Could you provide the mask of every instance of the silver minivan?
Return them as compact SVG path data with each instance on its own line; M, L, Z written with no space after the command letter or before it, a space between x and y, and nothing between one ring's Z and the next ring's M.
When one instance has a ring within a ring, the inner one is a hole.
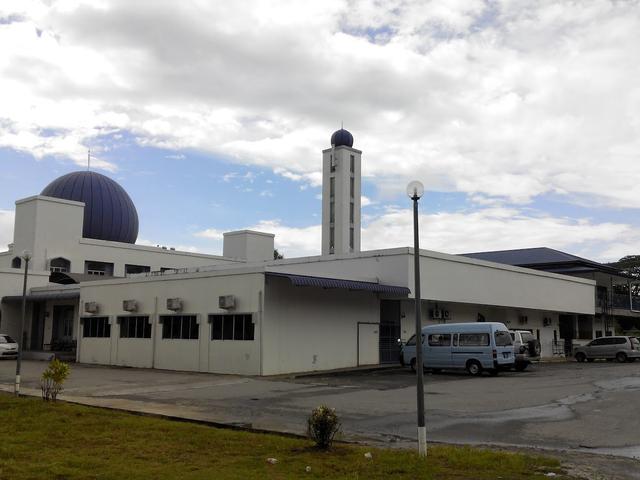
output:
M619 362L635 361L637 357L640 358L640 342L637 337L621 336L611 336L607 337L600 337L593 340L585 346L577 347L574 352L574 356L578 362L584 362L585 360L591 362L597 359L615 359Z
M492 375L497 375L500 370L507 370L513 367L515 359L510 333L504 324L495 322L475 322L432 325L422 328L423 362L423 368L436 372L446 369L465 369L472 375L479 375L485 370ZM415 371L416 365L416 347L414 334L401 348L400 361L401 365L410 365Z

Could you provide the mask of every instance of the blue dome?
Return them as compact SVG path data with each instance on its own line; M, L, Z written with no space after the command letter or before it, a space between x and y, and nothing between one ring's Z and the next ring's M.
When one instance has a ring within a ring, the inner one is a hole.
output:
M59 177L44 188L41 195L85 203L83 230L83 237L132 244L136 242L139 227L137 211L131 199L124 189L112 179L92 171L78 171Z
M341 128L332 134L331 139L331 145L335 147L341 146L345 146L352 147L354 139L351 133L345 129Z

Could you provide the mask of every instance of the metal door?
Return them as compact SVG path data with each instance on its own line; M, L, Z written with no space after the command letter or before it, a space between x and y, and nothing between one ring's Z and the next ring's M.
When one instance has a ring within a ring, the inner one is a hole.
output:
M400 318L401 312L401 304L399 300L381 300L380 305L379 353L381 363L394 363L399 361L400 345L397 343L401 333L401 322Z

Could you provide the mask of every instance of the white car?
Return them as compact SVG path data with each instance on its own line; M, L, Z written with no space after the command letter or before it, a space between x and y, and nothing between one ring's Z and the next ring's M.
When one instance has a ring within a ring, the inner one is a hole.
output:
M5 358L17 358L18 352L18 345L13 338L8 335L4 334L0 334L0 359Z

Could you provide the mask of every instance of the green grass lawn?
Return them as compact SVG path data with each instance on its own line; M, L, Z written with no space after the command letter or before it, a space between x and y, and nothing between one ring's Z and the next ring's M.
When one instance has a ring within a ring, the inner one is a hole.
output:
M557 472L556 478L567 478L556 460L542 457L462 447L432 446L425 461L410 451L381 449L340 444L328 452L318 452L309 441L276 435L242 432L64 403L47 403L35 398L18 398L0 393L0 479L14 480L29 479L245 479L370 479L413 478L447 480L452 479L517 479L544 478L545 472ZM265 461L270 456L279 460L274 466ZM373 459L364 458L364 452L372 452ZM310 474L305 471L306 465L311 467Z

